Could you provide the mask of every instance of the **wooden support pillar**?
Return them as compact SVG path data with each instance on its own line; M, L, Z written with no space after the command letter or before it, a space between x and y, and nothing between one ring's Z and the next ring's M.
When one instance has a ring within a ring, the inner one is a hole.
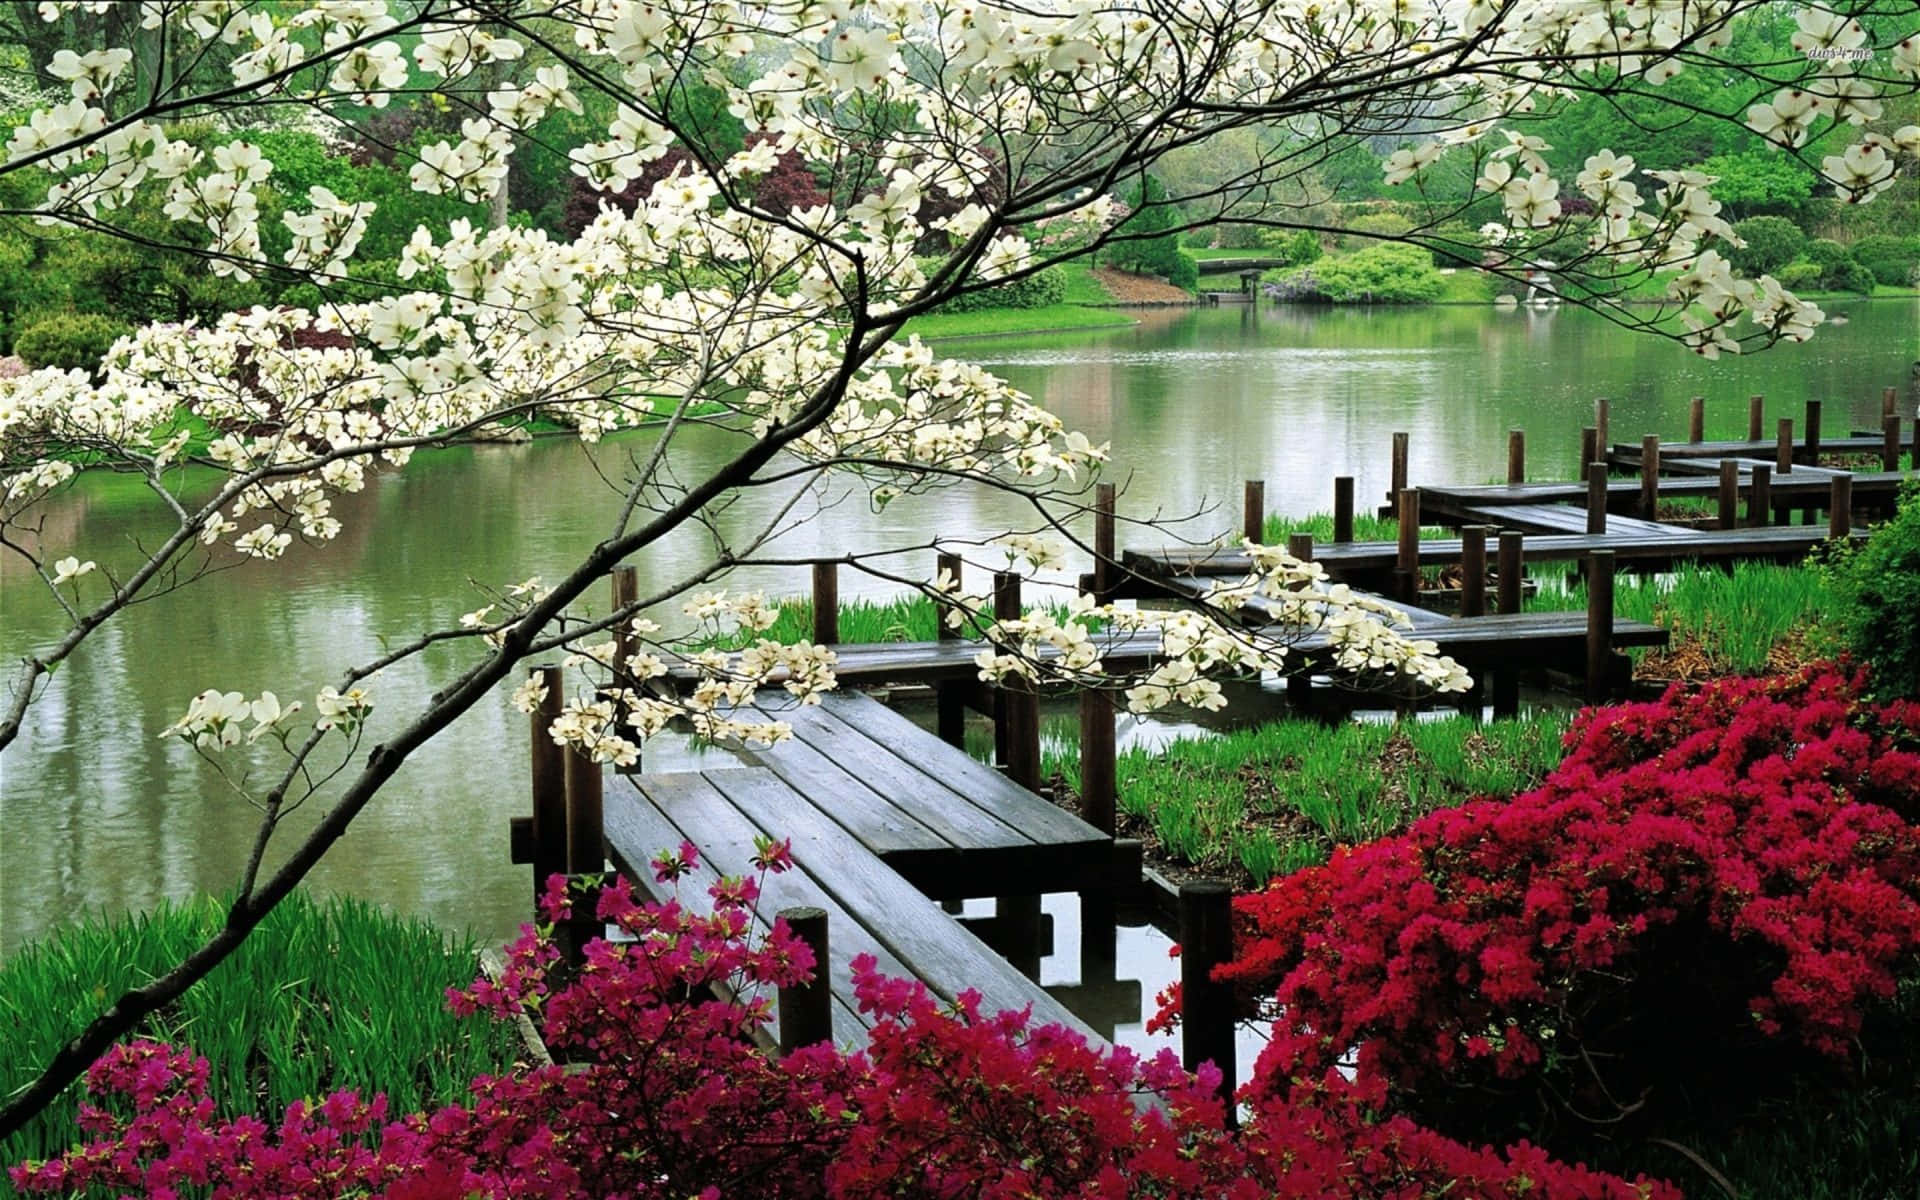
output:
M564 753L564 772L567 856L567 873L573 875L597 875L605 869L603 806L603 767L577 748L569 746Z
M1411 488L1398 492L1396 508L1398 517L1395 578L1396 593L1403 602L1410 603L1417 599L1419 583L1418 561L1420 508L1419 493Z
M1509 431L1507 462L1507 484L1516 485L1525 482L1525 435L1523 429L1513 429Z
M1116 491L1114 485L1102 483L1097 486L1094 507L1095 526L1094 535L1094 601L1100 605L1111 602L1118 572L1115 521L1116 507Z
M1242 533L1247 540L1259 544L1264 544L1265 515L1266 511L1263 480L1249 480L1244 482Z
M1081 692L1079 705L1080 733L1081 817L1111 838L1116 828L1116 745L1115 708L1112 693L1100 688L1090 688Z
M1748 509L1748 526L1753 527L1763 527L1769 525L1771 518L1771 486L1772 468L1765 463L1753 466Z
M1289 702L1304 711L1311 708L1313 683L1311 670L1302 666L1286 677L1286 689ZM1287 551L1294 558L1302 562L1312 562L1314 558L1314 539L1310 533L1294 533L1289 535Z
M1498 591L1498 611L1503 614L1518 613L1521 608L1524 585L1523 532L1503 529L1498 536L1497 561Z
M807 983L780 985L777 994L778 1046L782 1057L798 1049L832 1040L831 1010L833 973L829 953L828 913L816 906L795 906L780 910L777 917L785 921L792 934L812 950L815 963L812 977Z
M1610 460L1610 405L1607 397L1596 398L1595 405L1596 453L1593 460L1605 462Z
M1703 396L1695 396L1691 398L1689 412L1688 442L1698 444L1704 441L1704 413L1705 401Z
M947 680L936 685L936 718L937 732L942 741L957 748L963 748L966 713L965 680ZM953 580L956 592L963 590L964 559L958 554L940 553L936 562L937 573L948 576ZM936 604L937 639L942 642L960 640L962 635L960 630L950 627L946 618L953 606L949 604Z
M1821 452L1821 437L1822 401L1810 399L1805 404L1806 423L1805 432L1805 445L1801 461L1810 466L1818 466Z
M1582 428L1579 466L1578 471L1579 478L1583 483L1589 479L1591 465L1600 455L1598 447L1598 436L1596 427L1588 426Z
M1486 613L1487 541L1489 527L1482 525L1465 526L1461 531L1462 549L1461 567L1462 573L1460 615L1464 617L1479 617Z
M1302 562L1312 562L1314 558L1314 540L1311 533L1297 532L1289 534L1287 546L1287 554Z
M1897 389L1893 387L1884 387L1882 394L1882 417L1897 415Z
M1641 519L1650 521L1657 520L1660 459L1659 439L1657 435L1643 435L1641 453L1641 487L1639 505L1639 515Z
M1037 791L1040 783L1039 718L1038 696L1030 683L1022 679L1011 679L999 691L997 742L1004 738L1004 762L1009 778L1021 786ZM1018 620L1022 614L1020 577L1013 573L997 573L995 577L994 608L996 620Z
M1236 1071L1234 994L1232 986L1212 979L1213 968L1231 959L1233 948L1231 890L1228 884L1213 879L1183 883L1179 892L1182 1017L1182 1062L1189 1073L1208 1061L1214 1063L1221 1073L1221 1093L1231 1122Z
M835 645L839 643L838 563L829 561L812 563L813 641L820 645Z
M1884 471L1898 471L1901 450L1900 433L1901 419L1896 415L1889 413L1882 417L1882 437L1881 466Z
M1409 434L1405 432L1395 432L1392 436L1392 453L1390 473L1390 488L1388 496L1389 505L1394 506L1396 513L1401 494L1408 487L1409 473L1409 457L1410 451Z
M567 814L564 748L553 741L548 730L561 717L564 707L562 668L544 663L531 668L530 674L539 680L545 692L530 719L530 752L532 813L530 826L535 920L542 920L537 906L549 876L567 871Z
M1337 476L1334 480L1334 509L1333 540L1337 543L1351 543L1354 533L1354 478L1350 476Z
M1607 464L1597 459L1587 465L1587 514L1586 529L1588 534L1602 534L1606 533L1608 493L1608 483Z
M1611 694L1614 577L1615 569L1614 551L1597 550L1590 553L1587 560L1586 696L1590 703L1600 702Z
M1777 421L1775 472L1784 476L1792 471L1794 463L1793 419L1789 418L1781 418Z
M1747 442L1759 442L1763 436L1764 414L1764 397L1760 395L1749 396Z
M1828 519L1828 538L1845 538L1851 533L1851 521L1853 478L1851 473L1843 472L1833 476L1831 480Z
M627 660L634 654L635 646L631 618L622 620L612 630L615 647L613 669L616 686L631 687L632 682ZM612 611L619 612L638 602L637 569L628 565L613 569L610 576Z
M1736 460L1722 459L1719 463L1718 486L1718 528L1724 530L1737 528L1738 522L1739 466Z

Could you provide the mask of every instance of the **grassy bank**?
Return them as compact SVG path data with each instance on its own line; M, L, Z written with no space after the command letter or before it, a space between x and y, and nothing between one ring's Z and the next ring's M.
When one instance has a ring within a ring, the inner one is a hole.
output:
M1359 842L1400 829L1422 814L1484 794L1505 795L1531 787L1559 761L1569 713L1537 711L1517 720L1483 725L1461 716L1390 724L1344 724L1330 728L1322 723L1290 718L1213 738L1177 741L1156 750L1133 749L1118 757L1118 806L1146 829L1165 856L1202 870L1240 874L1257 883L1323 860L1334 845ZM1079 777L1077 747L1051 741L1043 756L1043 774L1058 773L1077 791Z
M275 1125L290 1102L341 1088L386 1092L396 1113L464 1098L471 1078L510 1065L519 1047L510 1028L484 1019L457 1019L445 1010L445 988L471 983L476 970L471 943L447 944L441 932L421 921L398 919L367 903L339 898L322 903L296 892L277 908L231 957L179 1000L143 1022L139 1035L190 1046L211 1063L211 1093L224 1113L252 1113ZM20 1088L103 1003L167 970L224 923L224 908L209 897L127 917L88 920L20 950L0 965L0 1095ZM47 1157L74 1143L78 1089L72 1089L23 1131L0 1143L0 1164Z
M1333 538L1333 517L1331 513L1317 513L1299 517L1267 516L1263 535L1266 545L1283 545L1292 533L1309 533L1318 542L1331 542ZM1397 541L1399 524L1395 520L1377 517L1370 512L1355 511L1353 539L1360 542ZM1419 532L1422 540L1443 539L1457 534L1437 526L1422 526Z
M1614 610L1616 617L1655 622L1671 630L1673 643L1666 652L1634 651L1644 662L1649 655L1699 663L1707 672L1750 672L1766 667L1780 645L1794 641L1813 625L1827 594L1818 572L1809 567L1740 562L1730 571L1689 565L1666 577L1621 576L1615 580ZM1524 602L1529 611L1583 610L1587 601L1584 585L1568 587L1548 581Z
M915 318L907 323L904 332L930 340L1028 333L1053 332L1119 327L1135 324L1134 318L1121 311L1110 308L1098 308L1076 303L1060 303L1027 309L1000 308L961 313L938 313Z

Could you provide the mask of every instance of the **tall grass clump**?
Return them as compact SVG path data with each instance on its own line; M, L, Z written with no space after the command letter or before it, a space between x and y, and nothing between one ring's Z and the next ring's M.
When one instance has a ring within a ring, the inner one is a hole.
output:
M1330 543L1334 539L1333 514L1322 512L1299 517L1268 516L1263 527L1263 544L1284 546L1290 534L1301 533L1311 534L1317 543ZM1356 511L1353 520L1355 542L1391 542L1398 539L1397 520L1380 518L1370 513ZM1422 540L1441 539L1458 535L1449 530L1433 526L1422 526L1419 532Z
M425 921L395 917L366 902L340 897L321 902L297 891L280 904L230 957L177 1001L147 1019L136 1034L191 1047L210 1061L212 1096L226 1115L254 1114L273 1126L291 1101L345 1088L387 1093L395 1113L464 1099L474 1076L504 1070L520 1048L509 1027L483 1018L456 1018L446 1009L445 989L473 982L476 950L470 941L451 942ZM200 897L113 919L95 916L20 949L0 965L0 1095L26 1085L61 1045L107 1002L163 973L222 926L226 906L214 897ZM74 1143L78 1093L75 1087L20 1132L0 1142L0 1164L49 1157Z
M1689 564L1666 576L1619 576L1615 581L1615 617L1657 623L1671 631L1674 651L1690 644L1703 653L1718 670L1742 672L1764 669L1778 643L1808 629L1830 603L1820 571L1810 567L1741 562L1726 570ZM1584 610L1587 592L1582 582L1566 587L1543 586L1524 602L1529 611Z
M1398 830L1422 814L1481 795L1507 795L1528 789L1558 762L1571 713L1537 711L1517 720L1483 725L1461 716L1391 724L1351 723L1330 728L1312 720L1286 719L1216 737L1179 740L1157 749L1131 749L1117 760L1118 806L1145 824L1168 856L1202 869L1242 870L1255 884L1324 860L1332 846L1372 839ZM1070 742L1049 740L1043 747L1043 771L1078 788L1078 756Z

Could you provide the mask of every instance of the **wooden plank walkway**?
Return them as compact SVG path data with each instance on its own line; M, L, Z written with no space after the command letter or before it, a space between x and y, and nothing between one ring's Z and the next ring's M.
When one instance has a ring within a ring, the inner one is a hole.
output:
M1587 534L1587 514L1584 509L1562 504L1531 504L1467 507L1462 511L1473 523L1490 524L1531 534ZM1607 530L1638 539L1679 537L1687 531L1673 525L1617 515L1608 515Z
M1616 532L1617 519L1609 516L1609 533L1533 536L1522 541L1522 562L1573 561L1599 550L1614 550L1619 569L1656 572L1670 570L1676 563L1732 558L1795 562L1827 537L1825 529L1808 526L1774 526L1728 530L1698 530L1663 527L1662 533L1646 536ZM1242 551L1202 547L1175 547L1151 551L1126 551L1121 558L1129 570L1151 576L1175 574L1240 576L1252 571L1252 559ZM1390 572L1398 565L1396 542L1314 543L1314 560L1336 578ZM1418 544L1418 562L1422 567L1452 566L1460 562L1464 548L1460 539L1422 539Z
M1660 442L1659 455L1663 465L1670 459L1716 459L1726 457L1760 457L1771 464L1779 444L1776 437L1759 440L1732 440L1689 442ZM1879 453L1883 445L1883 434L1855 435L1820 439L1819 450L1823 456ZM1638 470L1643 449L1639 443L1615 443L1607 450L1609 464ZM1802 435L1791 443L1796 457L1807 451L1807 439Z
M1492 523L1484 510L1497 507L1563 504L1583 507L1587 496L1587 484L1580 482L1544 482L1506 485L1454 486L1422 485L1418 488L1422 523L1449 526ZM1791 473L1776 473L1771 480L1772 500L1797 507L1820 507L1830 494L1832 471L1796 467ZM1909 478L1920 478L1920 472L1875 472L1853 472L1853 501L1858 508L1892 504ZM1658 481L1658 493L1662 498L1684 497L1711 498L1717 495L1718 480L1706 475L1663 475ZM1638 502L1642 488L1638 479L1611 479L1607 487L1609 508L1632 509Z
M987 644L979 640L948 639L926 642L839 644L833 646L836 656L835 676L843 688L866 688L897 684L913 684L976 680L980 669L974 659ZM1133 669L1151 662L1159 653L1159 635L1150 633L1122 633L1102 640L1096 636L1110 670ZM666 678L678 684L698 679L700 672L683 659L671 664ZM1041 651L1043 658L1058 657L1058 651L1048 646ZM777 674L772 681L777 684L785 677Z

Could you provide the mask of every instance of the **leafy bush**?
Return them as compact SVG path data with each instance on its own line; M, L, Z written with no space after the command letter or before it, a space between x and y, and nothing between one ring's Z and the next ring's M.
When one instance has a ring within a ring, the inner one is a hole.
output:
M1836 549L1821 570L1831 594L1832 630L1841 647L1870 668L1874 687L1884 694L1911 697L1920 696L1920 491L1910 487L1904 494L1894 518L1876 529L1863 546Z
M1892 287L1910 287L1920 280L1920 236L1900 236L1880 234L1861 238L1851 246L1852 257L1871 272L1878 283Z
M1728 258L1735 269L1746 275L1772 274L1799 258L1807 243L1806 235L1792 222L1779 216L1759 216L1738 222L1733 227L1736 234L1747 243L1746 248L1729 250Z
M940 306L939 311L945 313L967 312L1002 308L1025 309L1039 308L1064 302L1067 291L1066 273L1058 268L1049 268L1032 275L959 296Z
M1398 237L1411 232L1415 226L1412 219L1400 213L1391 211L1375 211L1354 217L1346 225L1352 235L1374 235L1386 237ZM1350 236L1347 241L1358 242L1364 239Z
M1198 286L1198 270L1194 259L1180 250L1177 236L1170 233L1155 237L1151 235L1160 230L1170 229L1175 220L1173 211L1165 205L1165 189L1158 179L1147 175L1131 200L1134 211L1115 228L1128 239L1112 243L1106 254L1107 264L1120 270L1163 277L1175 286L1191 290Z
M1789 264L1776 272L1776 278L1781 285L1789 290L1802 290L1818 288L1824 269L1817 263L1805 260L1801 260Z
M1806 252L1808 259L1822 267L1818 287L1825 290L1848 291L1871 294L1874 286L1874 276L1855 259L1846 246L1830 239L1815 239L1807 243Z
M1278 254L1284 261L1286 266L1301 266L1318 260L1325 255L1318 235L1312 230L1300 229L1295 231L1275 230L1264 231L1262 239L1263 247Z
M1745 217L1767 214L1801 218L1818 181L1814 174L1790 156L1770 151L1747 151L1711 156L1698 164L1701 171L1717 178L1709 189L1712 196L1726 206L1730 216Z
M1278 1098L1317 1086L1471 1139L1521 1123L1563 1153L1591 1127L1572 1115L1607 1121L1624 1144L1636 1130L1662 1130L1698 1096L1707 1111L1855 1059L1865 1019L1884 1010L1920 957L1920 704L1866 701L1861 677L1826 668L1786 679L1730 679L1691 693L1675 686L1660 701L1584 711L1567 738L1570 754L1539 788L1508 800L1483 800L1426 817L1405 834L1337 852L1327 866L1299 872L1238 901L1238 959L1224 973L1284 1012L1249 1088ZM1357 1047L1351 1080L1338 1066Z
M1318 260L1310 265L1284 270L1274 282L1285 299L1340 303L1425 303L1440 298L1445 283L1432 263L1431 253L1419 247L1397 243L1380 243L1348 255Z
M114 342L131 331L129 327L107 316L84 313L47 314L29 321L14 338L13 352L29 366L95 371Z

